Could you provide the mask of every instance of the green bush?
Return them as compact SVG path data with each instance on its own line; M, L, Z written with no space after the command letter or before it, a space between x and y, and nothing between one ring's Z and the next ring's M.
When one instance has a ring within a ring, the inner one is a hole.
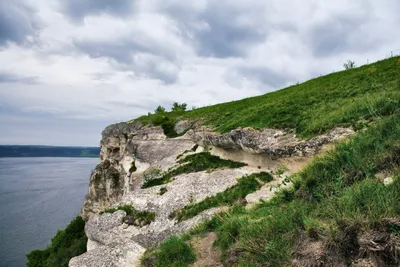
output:
M185 103L180 104L176 102L174 102L172 108L172 112L176 112L185 111L187 107L187 104Z
M68 263L71 258L82 254L86 252L86 248L87 238L84 232L84 227L85 223L83 219L78 216L63 230L58 230L56 235L53 238L50 244L46 249L42 250L35 250L26 255L28 260L27 265L29 267L67 267Z
M166 113L166 109L163 107L159 105L156 109L155 112L155 114L162 114Z

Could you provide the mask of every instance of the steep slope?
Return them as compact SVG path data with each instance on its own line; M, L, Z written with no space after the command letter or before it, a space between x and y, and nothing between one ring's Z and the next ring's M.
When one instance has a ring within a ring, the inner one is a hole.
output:
M339 126L360 128L370 119L377 116L388 116L399 107L400 95L399 89L400 57L391 58L357 68L334 73L324 76L274 92L263 95L226 103L200 108L181 114L168 114L172 119L177 116L183 116L190 120L199 121L204 125L208 126L217 132L225 133L238 128L249 127L257 129L271 128L278 129L294 129L299 137L309 138L326 132L330 129ZM159 119L157 115L139 117L136 121L157 123Z
M216 238L214 244L222 252L219 264L245 266L280 266L289 265L302 266L341 265L364 259L386 264L397 264L397 221L399 217L396 170L398 162L400 87L400 58L393 58L360 68L333 74L262 96L189 111L147 115L132 121L108 126L102 133L100 163L91 175L89 189L82 211L83 218L87 221L85 231L88 237L88 252L69 261L72 266L137 266L142 255L148 250L143 264L150 266L184 266L194 262L200 253L193 251L192 243L206 233ZM376 256L364 243L365 235L374 235L375 230L385 237L382 253ZM187 232L204 220L209 221L180 238L170 236ZM394 182L386 188L380 180L382 175ZM377 208L366 200L370 197L378 197ZM358 204L367 209L367 216L355 208ZM333 210L335 205L343 205L344 213ZM378 231L376 227L381 225L395 230ZM341 143L331 152L326 152L343 139L350 141ZM356 195L367 187L369 194ZM351 242L348 247L340 246L340 242ZM300 239L307 241L305 247L298 243ZM322 153L322 157L314 159L315 155ZM317 261L321 265L311 265Z
M188 255L197 255L199 263L204 260L193 242L211 234L217 234L213 246L222 253L219 264L225 266L372 266L399 266L400 260L400 113L386 118L381 118L377 125L370 127L353 138L341 143L325 155L318 157L302 171L290 177L294 187L281 190L273 200L262 203L250 209L238 205L206 222L182 237L172 237L146 256L143 262L144 266L185 266L195 262L196 258Z

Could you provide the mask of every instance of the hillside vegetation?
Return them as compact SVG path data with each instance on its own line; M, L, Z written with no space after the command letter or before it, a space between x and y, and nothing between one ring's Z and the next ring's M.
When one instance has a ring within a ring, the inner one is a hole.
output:
M396 57L359 68L332 74L265 95L203 108L180 114L186 118L199 120L221 132L225 132L235 128L248 126L258 128L270 127L295 129L301 137L310 137L322 133L336 126L353 126L356 130L364 129L351 138L336 145L332 150L316 158L302 171L289 177L293 184L291 188L282 190L270 201L261 203L250 209L239 203L234 203L229 210L218 215L182 236L173 236L159 246L149 251L143 259L143 266L187 266L196 261L195 247L192 242L210 232L216 233L217 237L212 247L221 252L221 263L225 266L353 266L357 262L373 262L377 266L400 266L400 58ZM180 220L184 220L200 207L206 204L202 202L185 208L178 216ZM151 115L138 119L144 122L153 119ZM170 120L176 119L177 115L169 112ZM214 199L205 203L220 203Z
M74 219L71 222L64 230L58 230L56 235L53 238L50 245L46 249L42 250L35 250L26 255L28 260L27 265L29 267L67 267L69 260L73 257L80 255L86 251L87 238L84 231L85 221L79 216Z
M194 261L193 257L184 257L185 253L192 255L191 246L185 245L196 235L203 235L208 232L217 232L217 239L214 243L215 248L222 251L222 260L226 266L312 266L315 261L326 264L317 266L348 266L361 256L374 259L381 266L398 266L400 262L399 246L400 242L400 114L380 119L378 124L369 128L348 141L340 144L327 154L314 160L310 165L301 172L291 177L294 184L292 188L281 191L272 201L262 203L250 210L238 205L202 225L191 233L181 237L172 237L164 243L149 256L157 266L185 266L184 258L188 259L187 264ZM168 258L169 250L182 256L175 259L170 257L170 264L164 265L158 257ZM393 179L393 183L385 186L379 173L386 173ZM144 258L144 264L148 264L148 258ZM176 249L181 248L181 253Z
M203 124L214 127L216 131L225 132L241 127L251 127L260 129L266 127L295 129L298 136L307 138L323 133L336 126L352 126L357 129L362 127L370 120L378 116L388 116L398 109L400 105L400 57L391 58L357 68L330 74L326 76L321 77L274 92L263 95L226 103L200 108L185 112L171 112L163 114L152 114L133 120L163 126L164 130L173 137L177 135L171 126L175 123L177 117L183 117L193 120L200 120Z

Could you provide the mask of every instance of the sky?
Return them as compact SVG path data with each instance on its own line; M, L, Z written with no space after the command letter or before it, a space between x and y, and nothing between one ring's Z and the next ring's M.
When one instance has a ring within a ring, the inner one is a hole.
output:
M0 0L0 144L17 144L95 146L99 144L102 130L109 124L129 120L152 111L159 105L169 108L173 102L187 103L190 109L267 93L300 82L342 69L345 61L352 60L361 65L388 57L392 51L400 54L400 37L398 33L400 0L263 0L198 0L194 1L162 0Z

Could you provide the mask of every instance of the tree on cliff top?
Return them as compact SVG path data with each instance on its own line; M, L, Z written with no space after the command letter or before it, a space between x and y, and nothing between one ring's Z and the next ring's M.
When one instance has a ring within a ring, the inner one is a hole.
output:
M174 102L172 108L172 112L181 111L185 111L187 107L187 104L185 103L179 104L178 102Z
M160 105L155 109L155 114L161 114L166 113L166 109Z

